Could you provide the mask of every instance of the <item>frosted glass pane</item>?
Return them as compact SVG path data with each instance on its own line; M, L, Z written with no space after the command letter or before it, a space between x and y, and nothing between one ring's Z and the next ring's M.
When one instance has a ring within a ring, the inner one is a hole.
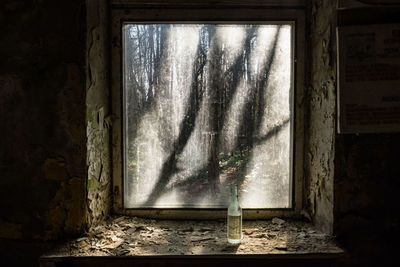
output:
M187 207L210 208L226 207L231 184L237 182L242 208L290 208L292 112L291 102L292 88L292 28L291 24L271 25L174 24L127 24L123 26L124 41L123 46L124 114L125 177L124 184L124 202L126 208L141 207Z

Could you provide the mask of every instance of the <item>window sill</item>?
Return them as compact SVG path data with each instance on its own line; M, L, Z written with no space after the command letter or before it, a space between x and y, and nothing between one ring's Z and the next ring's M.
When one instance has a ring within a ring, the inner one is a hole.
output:
M132 259L142 261L150 260L183 259L224 260L235 258L246 259L269 259L277 261L298 260L315 260L319 261L340 259L345 255L344 251L336 245L332 237L317 231L308 223L297 221L285 221L278 219L260 221L243 221L243 239L240 245L231 245L226 242L226 221L191 221L153 220L122 216L113 218L109 221L94 228L85 236L71 241L40 259L43 266L54 261L78 262L83 263L90 260L113 261Z

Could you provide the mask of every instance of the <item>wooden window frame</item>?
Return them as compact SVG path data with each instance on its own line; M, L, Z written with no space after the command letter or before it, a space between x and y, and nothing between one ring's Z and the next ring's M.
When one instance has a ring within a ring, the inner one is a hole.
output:
M166 219L221 219L226 217L226 209L160 208L138 208L132 209L124 208L124 188L123 184L125 172L124 168L123 125L123 107L122 56L122 25L127 22L150 23L187 23L191 22L208 23L214 22L223 23L232 23L293 22L294 28L293 44L294 62L292 66L294 98L292 105L294 118L291 124L293 136L291 163L292 170L290 203L292 203L291 208L279 209L243 209L243 219L265 219L273 217L299 217L303 207L304 180L303 175L304 121L304 108L303 99L304 95L305 65L304 61L305 53L305 9L300 0L268 1L256 1L252 0L244 1L221 1L217 4L206 1L193 1L189 3L183 3L186 1L169 1L157 2L137 0L112 0L111 6L111 87L113 120L112 131L112 150L113 212L117 214Z

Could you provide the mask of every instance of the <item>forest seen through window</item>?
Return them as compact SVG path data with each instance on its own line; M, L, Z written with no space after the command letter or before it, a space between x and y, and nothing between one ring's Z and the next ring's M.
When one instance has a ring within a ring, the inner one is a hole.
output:
M221 208L227 206L231 184L238 184L242 208L291 208L291 180L293 100L293 70L292 23L260 24L130 24L123 25L123 67L124 111L124 139L125 153L124 204L126 208L150 207L189 208Z

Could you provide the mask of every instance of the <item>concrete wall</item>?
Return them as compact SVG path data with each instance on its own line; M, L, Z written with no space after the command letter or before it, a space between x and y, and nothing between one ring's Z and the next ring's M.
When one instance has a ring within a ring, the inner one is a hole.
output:
M1 125L0 138L0 238L21 238L53 239L63 235L80 233L85 226L86 217L86 181L87 175L86 156L85 107L85 4L84 0L53 1L49 0L32 1L4 0L0 5L1 40L0 45L0 118Z

